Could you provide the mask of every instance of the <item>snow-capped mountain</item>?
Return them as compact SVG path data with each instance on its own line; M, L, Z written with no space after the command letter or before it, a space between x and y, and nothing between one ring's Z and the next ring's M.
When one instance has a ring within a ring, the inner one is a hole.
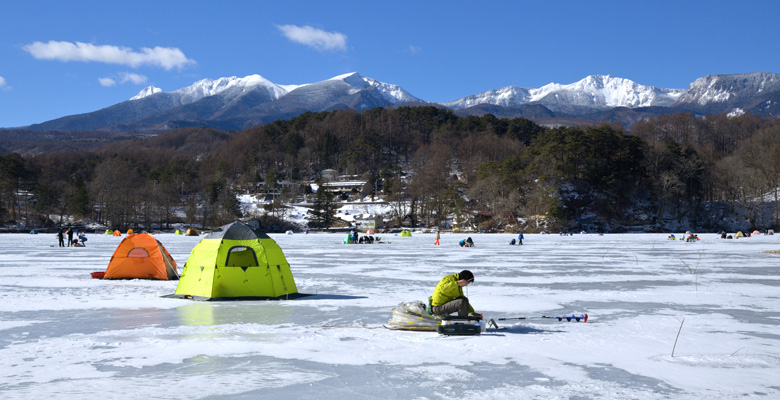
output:
M300 85L278 85L270 81L259 75L255 74L240 78L235 76L213 80L211 79L204 79L197 82L190 86L176 90L170 93L179 97L181 104L187 104L192 103L206 97L217 95L227 91L241 92L260 87L264 88L268 91L270 98L277 99ZM129 100L136 100L144 98L163 91L161 89L151 86L144 89Z
M780 74L759 72L752 73L721 75L709 75L698 79L692 83L684 95L675 103L675 107L702 113L735 113L750 112L761 115L777 115L777 106L780 95Z
M508 86L504 88L492 90L478 94L469 96L450 102L441 104L445 106L454 109L463 109L483 104L497 105L506 107L509 106L516 106L529 103L532 97L531 92L532 89L523 88L516 86Z
M354 108L359 110L376 107L384 107L412 101L422 101L399 86L382 82L353 73L349 73L316 83L297 85L284 85L276 84L259 75L201 80L190 86L170 92L165 92L154 86L147 87L127 101L94 112L66 117L30 126L34 130L90 130L109 129L124 130L167 129L184 126L210 126L225 129L241 129L247 126L282 118L290 118L307 111L321 111Z
M308 85L278 85L257 74L242 78L234 77L214 79L203 79L190 86L170 92L179 97L182 105L189 104L206 97L217 95L227 91L246 91L259 86L267 89L271 98L276 100L293 90ZM421 100L412 95L399 86L385 83L369 78L360 76L357 72L353 72L332 78L327 81L342 81L355 89L349 94L372 87L377 88L390 103L395 104ZM138 100L163 91L161 89L150 85L129 100Z
M288 119L308 111L315 112L351 109L359 110L408 104L415 105L425 102L397 85L381 82L353 72L318 82L296 85L282 85L274 83L259 75L200 80L192 85L169 92L153 86L145 88L129 100L91 113L69 116L26 127L38 131L141 131L146 130L159 131L188 126L203 126L235 130L280 119ZM699 114L725 113L732 115L751 113L762 115L780 115L780 75L771 73L750 73L731 75L710 75L696 80L686 89L667 89L642 85L627 79L603 75L593 75L571 84L552 83L538 88L510 86L473 95L439 105L453 110L459 115L482 115L488 113L504 118L516 118L603 121L630 125L640 119L661 113L692 112Z
M537 89L511 86L466 97L442 104L453 109L463 109L480 104L489 104L503 106L517 106L525 104L536 103L544 105L554 111L564 108L577 107L584 107L598 109L605 109L617 107L626 107L631 108L655 106L670 106L686 91L682 89L663 89L650 86L641 85L627 79L612 77L608 75L592 75L574 83L565 85L554 83L549 84Z
M703 105L714 103L727 103L738 98L749 99L780 90L780 74L757 72L753 73L724 75L708 75L694 81L684 95L679 99L680 103L692 103Z

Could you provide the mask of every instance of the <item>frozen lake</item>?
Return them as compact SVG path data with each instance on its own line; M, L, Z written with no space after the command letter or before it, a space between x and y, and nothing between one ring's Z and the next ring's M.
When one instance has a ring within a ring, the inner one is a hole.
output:
M287 301L198 302L160 297L174 292L177 282L91 280L89 272L104 270L121 238L89 234L86 248L58 248L53 234L1 234L0 250L0 393L11 399L65 399L98 397L106 399L280 399L303 398L330 399L539 399L780 398L780 256L763 252L780 249L780 235L721 240L714 234L702 234L699 242L668 241L663 234L591 235L527 235L523 246L507 245L515 235L472 234L476 248L459 248L456 243L467 234L442 234L442 246L434 246L433 234L416 234L410 238L381 235L390 244L342 245L343 234L272 235L288 257L299 291L317 296ZM427 299L442 276L469 268L477 277L466 293L477 311L491 318L589 313L589 323L561 322L543 319L498 323L504 329L472 337L448 337L428 332L391 331L381 327L391 318L390 309L401 302ZM199 237L156 235L182 268ZM683 317L684 323L672 358L673 346Z

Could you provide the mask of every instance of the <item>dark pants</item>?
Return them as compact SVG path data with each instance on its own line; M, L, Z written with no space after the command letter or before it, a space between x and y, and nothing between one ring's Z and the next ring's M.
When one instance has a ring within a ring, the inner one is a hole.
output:
M469 312L469 302L468 298L464 297L459 297L439 306L434 306L432 311L436 314L449 314L457 311L459 317L468 316Z
M59 247L65 247L64 240L65 239L61 237L60 239L59 237Z

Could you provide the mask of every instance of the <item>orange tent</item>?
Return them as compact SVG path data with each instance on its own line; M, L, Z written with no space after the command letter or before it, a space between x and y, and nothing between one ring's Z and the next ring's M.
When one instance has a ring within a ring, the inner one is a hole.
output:
M176 263L161 243L149 234L142 233L125 237L115 251L105 272L104 279L143 279L178 280L179 276L176 267Z
M121 232L119 230L115 230L113 233L113 236L121 236Z

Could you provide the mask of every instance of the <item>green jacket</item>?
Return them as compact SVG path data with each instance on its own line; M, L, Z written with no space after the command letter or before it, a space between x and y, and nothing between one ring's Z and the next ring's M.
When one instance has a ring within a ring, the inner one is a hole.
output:
M440 306L458 297L465 297L462 288L456 283L459 279L459 273L445 276L437 285L434 290L431 302L432 306ZM473 307L469 303L469 313L474 313Z

